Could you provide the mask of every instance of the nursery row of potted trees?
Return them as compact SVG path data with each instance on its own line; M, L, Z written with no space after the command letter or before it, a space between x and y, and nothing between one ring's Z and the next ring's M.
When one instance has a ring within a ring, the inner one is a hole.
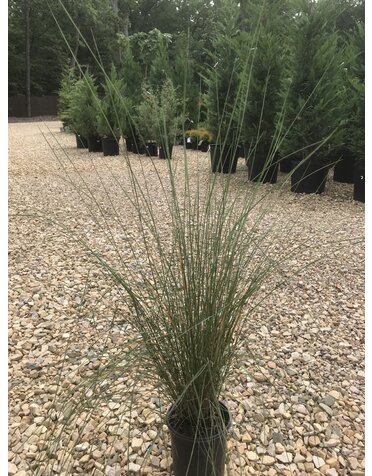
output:
M207 89L204 100L207 111L206 126L186 131L186 148L197 148L205 152L210 145L213 172L235 173L238 156L245 156L250 180L275 183L279 164L282 171L292 171L292 188L293 192L322 193L329 168L336 163L335 180L355 181L355 198L363 201L364 161L364 30L360 24L345 46L335 31L330 27L325 28L321 9L311 3L296 21L293 51L290 61L285 59L278 37L266 26L260 24L253 33L242 32L234 38L222 35L215 41L216 53L214 67L207 71L204 78ZM61 90L62 118L77 134L78 146L87 146L92 151L103 150L105 156L118 154L118 139L124 137L129 151L156 156L165 157L171 158L173 144L182 124L181 103L171 80L167 78L157 87L144 83L142 87L142 100L136 105L126 94L126 87L114 68L101 86L101 96L92 75L86 72L82 79L76 81L70 73ZM354 177L345 178L346 169L352 169Z
M306 3L302 12L294 22L292 54L286 57L278 40L280 33L274 35L267 26L260 25L255 32L247 34L243 32L234 37L220 37L216 45L215 63L206 76L209 91L206 97L208 113L208 127L216 139L216 145L211 147L212 171L234 172L236 167L236 155L240 141L244 143L248 172L250 180L276 183L279 162L281 171L292 172L292 191L303 193L323 193L328 170L335 164L335 180L355 182L354 199L364 201L364 26L360 24L353 33L342 39L330 23L326 23L323 9L328 7L323 3Z
M146 154L152 156L158 156L158 144L160 158L171 158L173 145L179 128L181 117L178 113L179 103L172 81L168 78L159 87L156 91L148 84L143 84L142 99L138 105L133 105L130 99L125 95L125 87L122 79L118 77L115 67L113 66L110 74L101 86L102 94L100 94L95 79L89 72L85 72L80 79L75 79L72 72L68 71L61 88L60 95L60 115L65 127L76 133L77 148L88 148L90 152L98 152L103 151L104 155L118 155L120 137L126 140L127 150L141 154Z

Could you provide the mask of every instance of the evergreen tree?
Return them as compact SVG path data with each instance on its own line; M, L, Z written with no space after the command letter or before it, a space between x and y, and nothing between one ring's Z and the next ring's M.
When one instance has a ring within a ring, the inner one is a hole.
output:
M245 93L247 99L242 98L240 105L244 109L242 113L242 141L248 145L254 154L258 153L266 158L275 147L277 116L281 108L281 97L282 75L284 51L278 37L269 31L265 31L262 26L258 32L257 40L254 33L250 33L251 41L246 43L253 45L254 52L251 56L250 64L244 69L241 77L247 89Z
M141 88L144 78L139 62L135 60L132 49L131 43L129 39L123 35L119 35L118 39L120 46L120 52L122 60L119 71L119 75L122 79L125 89L126 95L132 104L138 104L141 98L142 93Z
M214 53L211 58L213 66L209 67L204 78L207 86L208 90L205 96L205 103L207 107L207 128L212 135L214 140L217 144L238 145L240 132L239 123L236 119L236 113L238 105L239 88L241 84L240 79L241 64L238 54L238 38L236 35L232 37L227 31L231 31L231 27L236 25L236 18L230 17L222 27L222 31L215 36L214 41Z
M98 90L94 77L88 72L86 72L81 79L76 82L72 92L72 96L70 110L71 124L73 131L81 135L86 138L97 136L97 117L100 111L99 107Z
M295 29L293 38L294 46L294 51L291 68L286 74L290 82L286 112L285 128L286 134L280 145L282 155L295 153L297 157L302 159L306 157L318 147L322 146L316 151L316 159L329 160L331 149L337 146L340 141L340 134L342 122L342 106L341 102L342 90L342 51L338 45L338 35L334 30L330 31L328 20L315 2L303 1L301 11L295 19ZM326 140L331 136L332 140Z
M359 24L356 29L355 33L351 36L348 51L349 65L347 73L348 85L347 92L348 90L347 111L349 120L345 132L345 141L348 147L355 156L356 160L363 161L365 152L365 50L365 33L363 24Z
M200 87L198 83L198 79L195 73L196 69L195 61L192 56L191 47L191 39L189 34L182 34L178 36L174 49L174 55L172 61L172 78L175 88L180 92L183 99L184 112L185 116L191 120L196 124L199 120L200 116L199 111L199 107Z
M77 80L74 70L67 64L62 77L61 84L58 96L58 113L64 127L71 127L71 114L70 110L74 87Z
M97 118L97 128L98 134L102 137L119 140L121 135L126 135L127 131L127 116L129 112L129 104L128 100L125 96L124 83L122 79L119 79L114 65L112 65L110 75L102 86L104 90L104 96L100 102L100 108Z

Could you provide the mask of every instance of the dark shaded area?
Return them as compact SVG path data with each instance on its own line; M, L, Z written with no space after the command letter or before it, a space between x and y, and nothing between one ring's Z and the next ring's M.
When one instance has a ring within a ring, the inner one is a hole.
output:
M31 111L32 117L39 116L57 116L57 96L49 95L47 96L31 96ZM27 103L25 95L16 95L8 98L8 117L28 117L27 108Z

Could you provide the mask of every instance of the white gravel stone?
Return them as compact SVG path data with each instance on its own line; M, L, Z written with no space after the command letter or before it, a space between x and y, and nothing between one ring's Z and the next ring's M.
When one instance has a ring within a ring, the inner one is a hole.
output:
M131 473L138 474L141 470L141 466L138 464L133 463L129 463L128 467L129 473Z
M256 461L260 458L259 457L256 453L252 451L248 451L246 455L249 460L252 461Z
M14 476L18 471L18 470L17 466L13 463L9 462L8 465L8 476Z
M329 468L331 469L327 469L326 474L326 476L338 476L338 474L339 474L335 468Z
M313 455L312 460L316 468L318 469L325 465L325 461L320 457L318 456L314 456Z
M267 456L263 456L262 461L263 464L267 466L273 465L275 463L275 459L273 457L269 456L265 455Z
M132 443L131 441L131 446L133 450L133 451L137 451L142 447L143 441L141 438L133 438Z
M276 459L281 462L284 463L292 463L293 457L292 453L286 452L284 452L276 456Z

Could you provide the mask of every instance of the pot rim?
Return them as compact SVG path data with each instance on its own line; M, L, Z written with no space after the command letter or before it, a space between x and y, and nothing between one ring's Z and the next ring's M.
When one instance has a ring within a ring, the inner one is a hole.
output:
M185 435L176 430L170 422L170 418L172 415L172 409L174 409L174 403L169 407L166 416L166 423L169 430L172 434L187 441L195 442L193 441L202 442L211 441L215 440L219 438L230 430L232 425L232 417L230 412L226 404L220 401L219 404L225 412L228 418L227 421L225 419L225 432L220 431L210 436L196 438L191 436Z

